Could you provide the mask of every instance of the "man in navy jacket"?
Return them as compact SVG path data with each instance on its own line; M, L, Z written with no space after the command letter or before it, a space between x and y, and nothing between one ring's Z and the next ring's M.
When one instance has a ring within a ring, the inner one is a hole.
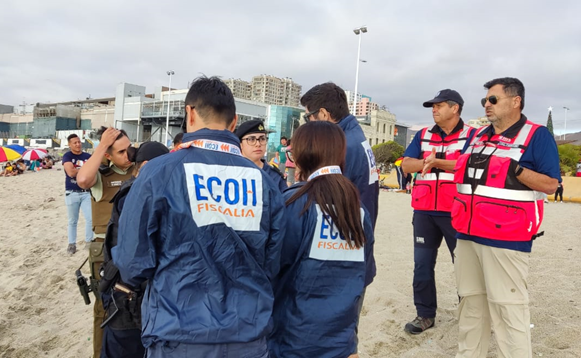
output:
M284 226L284 207L278 188L266 173L241 156L239 140L233 133L236 123L234 98L229 88L220 79L201 77L193 83L185 99L187 132L178 151L151 161L140 174L127 198L120 220L118 245L113 249L112 256L123 280L133 286L149 281L142 306L142 340L150 357L252 357L267 357L266 337L270 330L274 296L271 281L278 273Z
M355 116L350 114L345 91L335 84L330 82L318 85L310 89L301 99L301 104L305 107L306 113L304 117L306 121L328 121L338 124L344 131L347 142L347 149L344 175L351 180L358 189L361 196L361 200L368 211L374 228L378 213L379 177L373 152Z

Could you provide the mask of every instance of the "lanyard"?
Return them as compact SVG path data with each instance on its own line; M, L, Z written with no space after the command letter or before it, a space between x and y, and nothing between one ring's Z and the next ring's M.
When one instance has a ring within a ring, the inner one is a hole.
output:
M337 174L342 174L342 172L339 166L327 166L321 168L314 172L309 176L307 181L310 181L315 178L322 175Z
M210 150L214 151L227 153L242 156L240 149L235 145L223 142L211 140L203 139L195 140L183 143L178 147L178 150L183 149L189 148L193 146L194 147L206 150Z

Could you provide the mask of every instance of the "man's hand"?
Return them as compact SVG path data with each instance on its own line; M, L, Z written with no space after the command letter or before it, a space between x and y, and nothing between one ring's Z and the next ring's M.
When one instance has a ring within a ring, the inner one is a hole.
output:
M436 149L432 147L432 151L430 155L424 159L424 166L422 171L422 175L424 175L429 172L432 168L436 167Z
M110 127L104 131L101 137L99 145L103 145L106 149L112 146L115 142L120 133L120 131L114 128Z

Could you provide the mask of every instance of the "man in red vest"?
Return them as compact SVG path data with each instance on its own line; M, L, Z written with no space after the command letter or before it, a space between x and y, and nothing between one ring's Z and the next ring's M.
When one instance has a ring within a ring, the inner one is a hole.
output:
M404 159L401 166L404 173L417 173L412 193L414 240L414 276L413 280L414 300L418 317L406 324L404 330L411 334L418 334L434 326L437 306L437 296L434 270L439 247L444 237L452 256L456 245L456 232L452 227L450 213L456 190L453 180L453 170L456 160L467 146L475 130L465 124L460 117L464 102L458 91L445 89L438 92L433 99L423 103L424 108L431 107L435 125L430 128L425 128L418 132L404 153Z
M456 357L486 357L493 325L498 348L498 356L523 358L532 357L529 303L527 280L532 240L541 235L538 230L543 218L544 194L554 193L560 180L559 157L555 140L546 127L531 122L523 114L525 90L521 81L515 78L500 78L487 82L484 86L488 91L481 103L491 124L478 130L465 153L458 158L454 176L458 192L452 208L452 224L458 232L455 267L458 290L461 300L458 311L459 321L459 350Z

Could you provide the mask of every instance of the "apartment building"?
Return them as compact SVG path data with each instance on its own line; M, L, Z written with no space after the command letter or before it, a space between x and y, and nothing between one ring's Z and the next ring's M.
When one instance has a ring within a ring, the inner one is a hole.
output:
M252 95L252 85L250 82L239 79L229 79L224 81L231 90L235 98L250 100Z
M268 104L294 107L298 107L300 103L299 103L302 86L296 83L290 78L280 78L269 75L260 75L253 77L251 85L251 100Z

